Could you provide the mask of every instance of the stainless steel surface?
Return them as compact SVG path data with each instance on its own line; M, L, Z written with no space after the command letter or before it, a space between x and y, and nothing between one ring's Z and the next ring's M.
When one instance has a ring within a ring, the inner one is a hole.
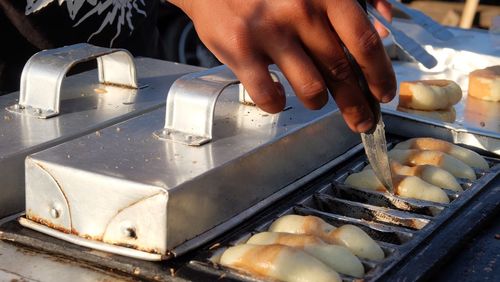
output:
M314 215L337 227L346 224L352 224L358 226L379 243L387 258L379 262L361 259L365 269L365 274L362 281L384 281L383 275L409 256L416 255L411 251L430 239L432 235L456 213L463 208L468 208L467 204L475 197L486 190L493 194L498 193L500 187L491 184L500 174L500 159L487 159L492 169L478 175L478 180L468 183L463 183L464 192L450 198L450 204L441 204L425 201L402 198L391 194L365 190L358 190L342 184L349 174L362 170L368 164L364 157L358 157L324 177L321 181L317 180L317 184L300 194L296 194L290 201L282 203L245 226L200 252L191 262L194 268L207 273L211 273L216 277L221 275L241 281L260 281L262 280L217 264L221 254L227 247L246 242L251 235L258 232L266 231L274 220L286 214ZM343 281L359 281L358 279L345 275L341 275ZM390 147L399 140L390 141Z
M236 77L227 66L224 65L204 71L186 75L176 80L170 89L167 98L164 129L154 132L159 138L193 146L200 146L211 141L213 128L215 107L218 98L226 88L232 85L239 84L239 101L247 105L254 105L253 101L246 91L241 85ZM272 77L277 78L276 73Z
M99 134L98 130L140 114L156 109L164 105L169 86L179 77L189 72L200 70L200 68L144 58L137 58L135 61L140 89L135 89L119 87L99 83L97 69L68 77L64 81L61 91L61 111L59 115L48 119L40 119L8 112L5 108L18 103L19 93L13 93L0 97L0 163L0 178L2 182L0 202L0 218L24 210L25 202L24 184L25 180L24 167L24 160L27 155L92 132Z
M372 167L375 174L379 180L387 189L390 193L394 194L394 186L393 186L391 170L389 163L389 159L387 153L387 144L385 136L384 123L381 116L380 116L373 132L367 133L361 133L361 137L367 157Z
M437 65L437 60L423 48L423 47L410 37L400 30L391 25L383 16L378 13L378 11L369 4L367 4L367 9L368 13L381 23L391 34L396 45L397 45L409 55L417 61L421 63L426 67L430 69Z
M98 134L91 134L31 156L27 159L27 218L83 237L168 256L171 250L177 255L211 238L204 233L230 220L237 224L239 218L244 218L247 210L257 205L262 206L262 201L318 169L359 143L359 137L347 128L337 108L331 102L322 110L312 112L304 108L287 84L287 111L274 115L269 115L255 107L241 104L238 100L237 87L228 88L218 100L214 120L212 142L199 147L194 147L161 139L152 134L163 127L165 110L160 109L103 130ZM60 218L54 218L50 212L54 204L60 202ZM66 213L70 216L70 223L60 221ZM198 236L196 244L187 241ZM146 203L153 197L157 197L157 201ZM209 236L219 235L223 230Z
M120 275L112 272L106 271L86 265L82 265L77 261L54 256L44 253L39 253L32 250L4 242L0 240L0 281L5 281L16 282L14 281L39 282L69 281L80 282L109 281L137 281L132 278Z
M425 14L417 10L410 8L398 1L394 0L388 0L388 2L396 8L403 12L407 15L410 16L413 22L421 26L434 37L445 41L453 39L454 35L447 29L440 24L436 22L431 18Z
M425 118L389 109L382 110L387 130L396 134L409 137L419 137L426 136L439 138L457 144L463 144L490 152L500 156L500 133L496 132L487 131L479 129L466 127L458 124L451 124Z
M462 50L458 54L451 56L453 62L462 62L461 69L454 68L435 73L429 73L420 70L417 65L410 63L394 63L393 65L398 82L428 79L450 79L458 83L462 87L463 98L453 107L456 112L456 120L452 123L447 123L437 120L401 112L397 110L399 99L398 94L394 100L387 104L382 105L383 110L390 112L397 112L397 114L404 114L408 117L413 117L417 120L424 122L431 122L440 126L452 128L457 131L466 132L477 132L483 135L500 138L500 103L496 102L483 101L473 97L469 97L467 93L468 87L468 73L477 67L480 68L486 64L500 64L500 57L496 58L489 56L473 55ZM495 147L487 146L486 149L490 151L492 150L499 154L500 147ZM472 63L474 60L474 65L469 65L466 63Z
M456 112L456 121L448 123L426 117L396 111L399 101L398 96L388 104L382 104L382 111L402 118L397 118L401 123L386 122L386 125L406 136L413 136L433 134L452 142L465 144L496 153L500 155L500 103L484 101L468 96L468 76L471 71L494 65L500 65L500 36L480 30L465 30L454 28L449 29L455 36L452 40L444 42L428 36L426 31L421 27L408 21L396 20L392 24L426 47L425 48L438 59L438 65L430 70L416 63L409 62L393 61L393 65L398 83L405 81L428 79L447 79L452 80L459 84L462 89L463 97L461 101L453 107ZM385 42L390 57L407 60L397 48L392 48L389 42ZM431 126L421 126L426 123Z
M59 114L60 108L61 88L67 72L76 64L96 59L98 64L98 75L100 83L122 87L136 89L137 85L136 71L132 55L127 50L121 49L112 49L99 47L84 43L59 48L41 51L32 56L25 65L21 77L20 94L19 103L8 107L7 110L11 112L33 116L39 118L48 118Z

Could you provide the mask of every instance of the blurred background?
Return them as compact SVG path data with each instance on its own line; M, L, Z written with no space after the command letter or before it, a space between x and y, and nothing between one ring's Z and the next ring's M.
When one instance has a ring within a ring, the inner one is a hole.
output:
M221 64L200 41L189 18L182 13L179 9L167 2L163 2L158 22L165 51L164 57L168 60L192 65L196 65L206 67L211 67ZM402 2L413 8L417 9L425 13L441 24L454 27L469 28L476 28L500 32L500 0L452 0L444 1L422 0L415 1L403 0ZM395 9L393 14L397 18L404 18L404 14Z

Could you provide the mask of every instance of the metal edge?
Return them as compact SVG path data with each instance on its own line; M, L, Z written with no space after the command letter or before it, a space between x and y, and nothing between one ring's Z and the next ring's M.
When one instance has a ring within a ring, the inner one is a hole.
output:
M153 254L137 250L119 246L112 245L96 241L86 239L75 235L63 233L32 221L23 217L19 217L18 221L21 225L25 227L45 234L71 243L89 248L111 253L124 256L130 257L142 260L155 261L159 261L165 259L165 257L159 254Z

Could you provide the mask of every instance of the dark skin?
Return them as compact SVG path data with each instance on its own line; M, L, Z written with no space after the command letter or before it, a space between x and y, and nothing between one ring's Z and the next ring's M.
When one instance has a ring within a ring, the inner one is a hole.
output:
M379 34L384 37L388 33L377 23L374 27L356 0L170 0L191 18L201 39L220 61L230 67L245 86L253 100L262 110L271 113L277 113L283 110L285 103L285 96L282 86L272 81L267 69L270 64L277 64L290 83L296 95L307 108L313 110L319 109L327 103L329 90L338 105L347 124L354 132L366 132L374 126L375 119L368 100L364 96L358 85L358 80L340 45L344 44L359 64L366 78L370 90L377 102L388 102L394 98L396 90L395 75L388 57L384 49ZM373 0L372 3L382 15L390 19L390 5L383 0Z

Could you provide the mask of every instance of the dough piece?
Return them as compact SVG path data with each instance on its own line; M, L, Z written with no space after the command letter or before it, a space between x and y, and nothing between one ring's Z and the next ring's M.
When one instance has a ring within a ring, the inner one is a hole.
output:
M393 182L396 195L403 197L442 203L449 203L449 199L444 191L440 188L424 181L418 177L414 176L393 176ZM368 169L360 172L349 175L345 182L348 185L358 189L362 189L382 191L386 192L386 189L378 179L372 170Z
M429 138L413 138L402 142L401 142L395 146L395 149L409 149L430 150L439 151L450 155L460 160L468 165L472 167L477 168L484 170L490 169L486 160L482 156L473 151L453 144L439 139Z
M452 107L449 109L444 110L426 111L411 109L406 108L402 107L398 107L397 110L403 112L409 113L415 115L425 117L425 118L437 120L445 122L451 123L455 122L456 118L456 112L454 108Z
M391 170L393 175L410 176L416 176L428 183L441 188L450 190L458 192L463 192L462 188L456 179L452 174L445 170L441 168L431 165L427 165L407 166L403 165L396 161L391 160ZM363 170L371 169L371 165L367 165ZM372 180L362 180L366 182ZM384 191L386 190L382 187Z
M484 100L498 102L500 101L500 66L493 66L483 69L475 70L469 74L469 80L468 95L477 98Z
M228 248L221 256L220 263L225 266L247 272L258 277L270 278L282 281L297 282L317 282L342 281L338 273L333 270L317 259L301 250L294 248L281 245L259 245L243 244Z
M406 150L393 149L387 153L389 158L406 165L433 165L441 168L451 173L456 177L465 178L471 180L476 180L476 176L474 170L469 166L463 162L445 153L437 151L408 149Z
M352 225L344 225L338 228L335 227L327 223L320 218L313 216L287 215L278 219L270 226L269 231L274 232L284 232L288 233L312 235L317 236L324 241L329 244L341 245L346 247L354 254L359 257L377 261L384 259L384 253L378 244L360 228Z
M247 244L262 245L269 245L278 244L301 249L302 250L318 259L337 272L359 278L363 277L364 273L364 268L361 262L350 250L343 246L327 244L318 237L311 235L274 232L262 232L254 235L247 241Z
M399 106L401 107L428 111L448 109L460 101L462 97L462 91L459 85L452 81L448 80L420 80L416 81L405 81L400 83L399 92Z

